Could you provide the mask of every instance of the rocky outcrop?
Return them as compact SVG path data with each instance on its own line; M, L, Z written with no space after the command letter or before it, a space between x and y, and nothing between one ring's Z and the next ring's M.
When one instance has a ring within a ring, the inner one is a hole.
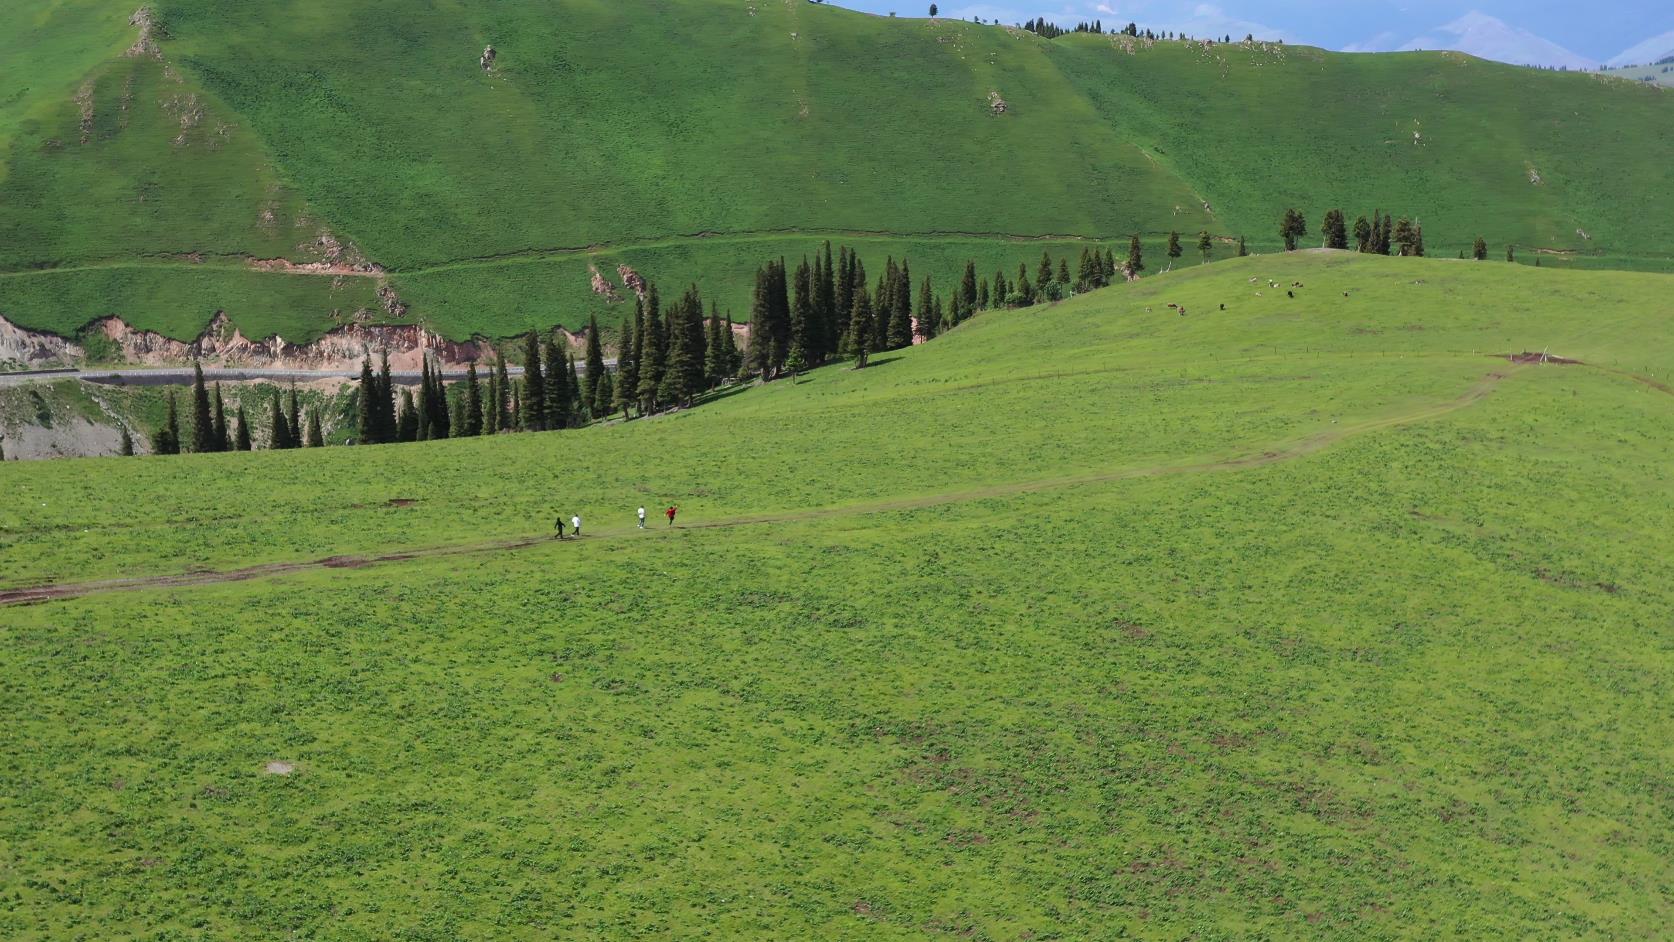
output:
M30 331L0 317L0 365L16 368L37 369L68 366L82 359L84 354L80 346L59 336L48 333Z
M594 294L604 299L609 303L616 303L621 301L621 297L612 283L602 275L598 268L590 263L589 269L591 280L591 289Z
M125 55L131 58L149 57L161 58L161 51L157 41L158 32L152 12L146 7L139 7L130 18L129 25L137 28L138 34L135 42L126 50Z
M497 57L497 52L491 44L485 47L480 59L480 63L481 67L484 72L490 72Z
M647 292L647 282L640 274L625 264L619 264L617 271L625 287L634 292L639 301L645 301Z

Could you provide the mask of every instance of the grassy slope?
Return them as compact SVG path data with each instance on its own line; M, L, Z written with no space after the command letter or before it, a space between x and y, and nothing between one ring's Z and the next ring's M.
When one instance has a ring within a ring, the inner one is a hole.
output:
M1074 35L1054 41L956 21L892 20L802 3L684 0L655 9L605 2L411 6L387 0L269 5L170 0L158 7L170 37L162 47L184 86L233 129L221 150L172 147L162 128L54 151L44 143L76 136L78 67L110 81L153 65L63 55L59 84L27 91L31 124L11 142L0 212L8 268L195 251L214 257L297 253L294 219L330 229L397 271L393 281L418 316L452 336L616 315L588 293L583 252L603 244L666 284L701 278L708 293L743 314L757 247L796 253L801 236L776 247L754 243L775 233L871 231L951 280L958 262L929 233L1116 238L1205 228L1267 244L1283 206L1399 209L1424 218L1433 252L1452 254L1481 232L1491 240L1602 253L1565 263L1665 267L1674 244L1665 167L1653 157L1674 145L1674 101L1656 91L1439 55L1338 56L1307 49L1209 51L1168 43L1126 54L1107 38ZM224 305L249 334L325 326L337 302L320 283L281 320L248 301L275 277L250 274ZM76 290L27 296L0 274L0 313L65 332L94 316ZM99 304L178 337L195 333L181 309L144 294ZM67 0L42 21L63 34L93 0ZM260 200L273 191L293 226L258 227ZM992 241L965 251L996 263L1032 255ZM491 41L501 51L494 76L483 75L475 57ZM988 114L990 90L1007 98L1006 116ZM110 198L83 204L69 197L85 186ZM744 235L743 241L684 239L708 231ZM1528 165L1542 172L1545 186L1527 184ZM1426 144L1409 144L1416 120ZM200 207L184 219L169 207Z
M554 509L581 509L593 538L523 551L5 610L7 750L29 764L0 791L0 872L17 890L0 914L9 938L58 938L71 931L443 938L915 937L940 929L979 937L1569 937L1654 935L1674 914L1666 886L1669 660L1670 397L1615 371L1674 373L1667 278L1309 255L1230 262L1027 312L991 315L861 373L827 370L664 419L574 433L356 450L0 467L0 486L25 498L0 509L7 583L210 566L542 531ZM693 525L764 511L854 510L763 524L636 534L631 506L679 500ZM1146 469L1295 450L1290 443L1429 412L1423 420L1324 441L1295 460L1159 475ZM1514 369L1482 352L1548 346L1596 365ZM1505 374L1479 402L1438 414L1490 371ZM1247 278L1305 282L1294 303ZM275 758L298 763L289 779L260 774Z

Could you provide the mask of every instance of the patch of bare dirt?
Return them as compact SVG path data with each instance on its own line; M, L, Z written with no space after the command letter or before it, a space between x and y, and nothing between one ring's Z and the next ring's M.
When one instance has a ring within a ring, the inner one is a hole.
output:
M287 776L292 774L295 770L295 765L289 762L275 760L268 762L264 767L264 773L271 775Z
M412 506L419 502L417 499L407 498L392 498L387 501L388 506L400 508Z
M362 557L346 556L333 556L320 561L320 565L329 569L358 569L371 565L370 561Z

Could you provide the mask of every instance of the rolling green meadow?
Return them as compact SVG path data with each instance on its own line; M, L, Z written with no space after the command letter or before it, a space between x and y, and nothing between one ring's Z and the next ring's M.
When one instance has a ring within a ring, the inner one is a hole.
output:
M1674 146L1674 101L1664 89L1582 75L1535 72L1445 53L1347 55L1276 44L1204 45L1074 33L1051 41L1020 30L942 19L885 18L786 0L442 2L417 6L392 0L258 4L163 0L150 6L152 46L134 55L133 5L106 0L18 0L16 37L1 38L0 169L0 314L17 324L67 334L105 314L187 341L220 309L249 336L309 341L347 316L388 321L372 292L388 285L410 306L408 316L453 339L621 318L624 307L590 293L588 265L628 264L668 288L694 283L744 319L755 269L769 257L802 255L826 238L857 245L872 268L893 254L947 286L971 257L988 276L994 268L1142 234L1155 259L1171 229L1275 248L1281 212L1299 206L1315 231L1326 209L1405 214L1425 224L1430 253L1450 257L1481 236L1549 266L1667 270L1674 265L1674 213L1665 156ZM250 259L326 260L336 250L384 269L375 278L301 277L250 269ZM491 72L477 64L489 44L498 52Z
M0 934L12 939L919 938L1031 939L1650 938L1672 921L1674 566L1665 545L1674 520L1674 299L1669 276L1304 252L1197 266L1044 307L984 314L926 345L722 395L690 411L577 431L363 448L0 464L0 592L58 584L63 597L0 607L0 748L16 765L0 781ZM583 515L584 539L548 539L557 513ZM1511 362L1528 350L1580 363Z

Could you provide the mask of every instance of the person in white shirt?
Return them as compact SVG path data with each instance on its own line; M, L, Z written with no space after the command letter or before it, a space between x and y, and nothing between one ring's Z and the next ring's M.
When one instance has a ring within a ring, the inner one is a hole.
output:
M642 506L638 508L638 526L641 530L646 528L646 509Z
M581 534L581 519L578 515L574 515L571 520L573 535L578 538Z

